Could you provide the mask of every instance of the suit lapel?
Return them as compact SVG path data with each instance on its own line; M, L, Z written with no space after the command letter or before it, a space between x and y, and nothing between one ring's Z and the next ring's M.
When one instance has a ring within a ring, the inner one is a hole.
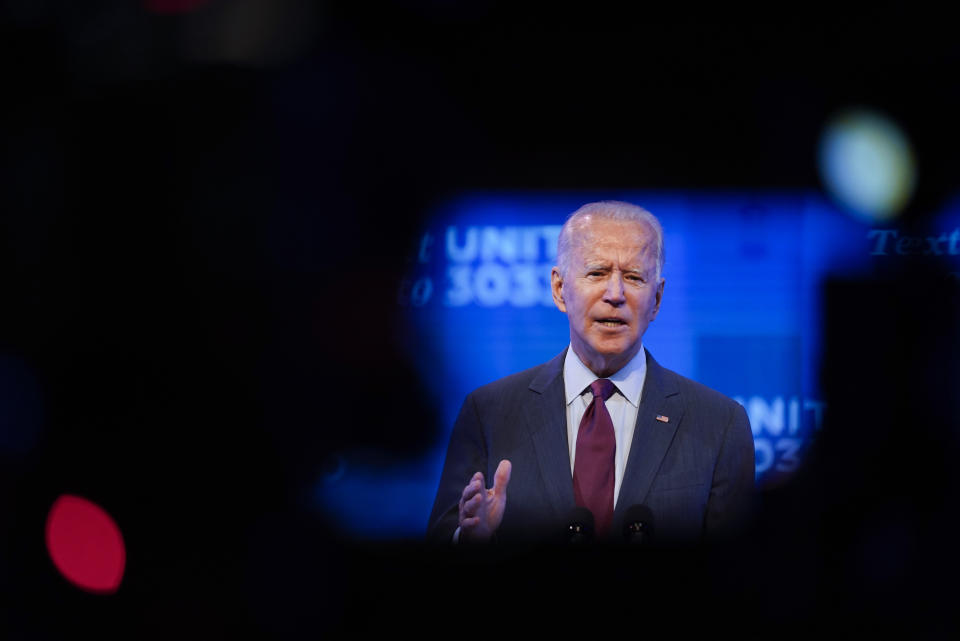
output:
M615 522L631 505L643 503L683 416L683 406L678 388L670 372L661 367L647 351L647 371L630 450L614 515ZM657 421L657 416L668 417L668 422Z
M540 471L546 487L549 501L560 516L568 513L575 505L567 437L565 399L562 371L566 350L545 365L529 386L530 402L524 404L523 409L527 425L530 431Z

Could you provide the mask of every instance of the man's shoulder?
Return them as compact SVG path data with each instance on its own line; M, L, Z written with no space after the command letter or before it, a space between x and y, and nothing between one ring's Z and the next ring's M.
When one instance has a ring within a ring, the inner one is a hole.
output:
M561 354L546 362L524 370L503 377L483 385L472 391L469 396L477 399L502 398L506 395L533 388L537 388L550 382L554 377L562 375L562 366L564 353Z
M716 407L722 407L741 406L734 399L704 384L687 377L667 368L657 365L660 375L663 379L665 388L679 392L688 404L692 403L699 406Z
M658 374L661 379L660 393L667 397L673 396L683 408L683 420L687 434L705 439L702 443L714 443L718 446L725 439L732 438L743 445L745 451L752 446L752 435L748 416L743 406L735 400L715 389L670 370L660 367Z

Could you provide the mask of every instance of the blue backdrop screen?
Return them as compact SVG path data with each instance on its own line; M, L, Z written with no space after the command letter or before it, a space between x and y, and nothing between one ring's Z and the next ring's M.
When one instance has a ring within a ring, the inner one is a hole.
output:
M660 314L644 336L644 344L661 364L729 395L746 406L755 439L757 481L761 487L779 483L798 468L827 411L817 387L821 323L819 287L827 274L860 270L870 255L869 228L839 212L817 193L713 193L681 192L473 194L445 204L432 215L410 256L410 268L398 295L419 338L407 347L438 411L436 446L416 460L396 460L363 452L342 452L332 473L318 481L316 500L349 534L362 538L417 538L424 534L451 428L465 395L482 384L549 360L569 343L568 319L552 303L549 285L559 231L564 219L582 204L599 199L619 199L644 206L661 220L666 238L665 289Z

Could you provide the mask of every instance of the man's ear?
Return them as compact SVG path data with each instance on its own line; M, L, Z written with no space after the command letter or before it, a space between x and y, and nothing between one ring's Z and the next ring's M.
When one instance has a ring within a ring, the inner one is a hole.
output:
M651 321L654 320L658 313L662 300L663 293L665 285L665 279L661 278L658 286L655 298L655 302L650 318Z
M562 292L563 279L561 275L558 267L554 266L551 272L551 284L552 296L555 304L560 311L566 313L566 308Z

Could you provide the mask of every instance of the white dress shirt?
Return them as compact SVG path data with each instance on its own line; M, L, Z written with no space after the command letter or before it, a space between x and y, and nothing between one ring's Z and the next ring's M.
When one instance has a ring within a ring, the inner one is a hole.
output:
M616 442L615 469L614 506L617 500L633 436L646 373L645 351L642 346L636 355L621 369L607 378L616 385L616 391L605 403L613 424ZM576 444L581 419L593 399L589 385L599 377L586 367L575 353L571 345L567 350L564 362L563 375L565 389L568 447L570 456L571 478L575 467Z

